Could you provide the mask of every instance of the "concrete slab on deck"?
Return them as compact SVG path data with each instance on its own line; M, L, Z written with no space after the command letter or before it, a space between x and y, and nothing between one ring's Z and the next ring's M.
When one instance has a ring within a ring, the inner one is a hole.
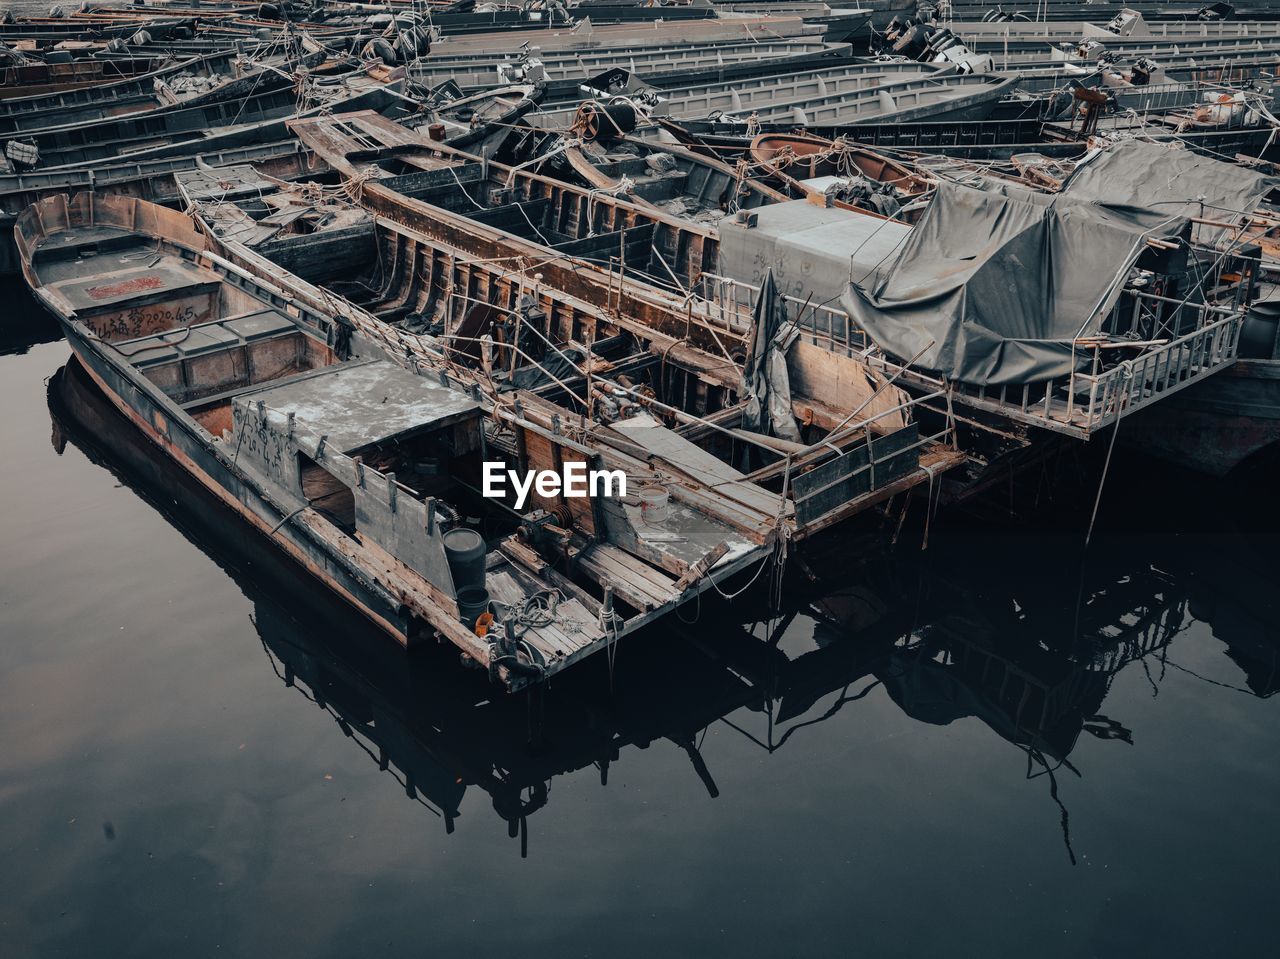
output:
M451 425L479 413L479 404L464 394L409 372L386 360L373 362L332 366L302 380L241 394L235 402L246 404L261 401L270 409L283 414L294 413L298 424L315 433L327 435L329 444L347 454L381 441Z

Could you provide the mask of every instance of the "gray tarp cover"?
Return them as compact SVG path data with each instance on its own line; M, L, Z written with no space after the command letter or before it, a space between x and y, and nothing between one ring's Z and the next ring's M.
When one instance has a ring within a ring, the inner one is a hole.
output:
M943 181L926 213L898 254L862 283L851 283L841 301L854 324L862 327L882 349L905 360L919 355L915 365L952 379L979 384L1021 384L1063 375L1072 369L1072 340L1098 331L1134 262L1145 249L1145 237L1179 235L1191 215L1226 218L1225 211L1251 210L1268 189L1269 179L1236 166L1159 144L1125 140L1080 167L1058 195L1039 194L1013 186L982 190Z
M744 366L741 394L747 399L742 416L742 424L745 429L798 442L801 438L792 411L790 389L785 347L778 340L785 323L772 269L766 274L757 297L752 326L752 350Z

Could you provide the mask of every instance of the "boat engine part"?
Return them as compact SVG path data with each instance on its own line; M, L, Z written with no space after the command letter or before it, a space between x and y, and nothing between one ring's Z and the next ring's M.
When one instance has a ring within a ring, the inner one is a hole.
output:
M609 142L634 131L638 121L638 112L632 102L623 98L617 98L604 105L595 100L586 100L579 107L571 128L586 142Z

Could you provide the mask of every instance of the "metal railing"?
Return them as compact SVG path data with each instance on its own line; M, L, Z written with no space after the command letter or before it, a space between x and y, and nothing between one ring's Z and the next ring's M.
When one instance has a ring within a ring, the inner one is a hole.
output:
M1145 407L1235 362L1244 313L1240 306L1193 303L1139 290L1126 290L1111 311L1102 334L1077 340L1076 369L1066 375L1033 383L985 386L948 381L885 355L860 328L854 326L840 305L818 304L789 295L779 295L787 319L794 322L808 341L836 353L858 359L916 395L946 390L953 400L1023 423L1084 439L1130 412ZM698 311L724 327L740 331L750 328L758 287L717 275L703 274L691 292L699 301Z
M1134 345L1138 355L1103 364L1103 347L1096 344L1088 368L1037 384L992 388L953 383L956 400L1036 426L1085 438L1124 415L1151 404L1235 362L1243 315L1231 314L1169 341ZM1115 343L1106 346L1124 348L1127 344Z
M846 313L840 306L818 303L786 294L778 294L786 319L795 323L809 342L845 356L865 357L875 347L865 333L851 324ZM759 290L756 286L714 274L702 273L690 291L697 305L696 312L722 327L741 334L749 331Z

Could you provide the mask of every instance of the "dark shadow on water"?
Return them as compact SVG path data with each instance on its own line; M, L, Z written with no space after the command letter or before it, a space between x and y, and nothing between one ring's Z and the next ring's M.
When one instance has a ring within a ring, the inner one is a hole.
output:
M593 766L603 784L626 750L667 738L687 753L690 771L714 798L720 787L698 747L709 726L722 722L771 754L815 725L850 712L880 688L912 721L939 726L972 717L1026 756L1026 776L1045 781L1045 801L1057 805L1068 856L1075 862L1068 811L1069 781L1082 774L1069 759L1084 735L1134 749L1123 715L1111 715L1105 700L1121 670L1142 669L1157 694L1172 664L1168 650L1193 617L1208 621L1248 680L1242 691L1265 698L1280 689L1276 609L1268 582L1275 565L1265 536L1233 531L1213 505L1267 509L1266 491L1183 482L1159 502L1150 494L1153 464L1123 460L1113 469L1098 533L1086 554L1081 545L1093 489L1067 491L1034 524L1001 529L958 515L935 527L928 550L875 548L831 537L787 580L782 610L770 611L753 595L733 604L711 598L622 643L612 678L603 657L587 661L543 692L509 696L490 686L483 671L464 667L448 645L415 650L410 656L311 579L164 457L113 408L73 360L50 380L48 396L56 446L72 443L131 488L225 570L253 604L264 663L287 689L313 702L335 728L450 832L467 789L481 789L527 856L527 819L548 802L553 778Z
M0 314L3 320L0 324L0 355L19 355L27 353L33 346L60 340L62 335L54 318L41 308L30 294L20 277L0 277Z

